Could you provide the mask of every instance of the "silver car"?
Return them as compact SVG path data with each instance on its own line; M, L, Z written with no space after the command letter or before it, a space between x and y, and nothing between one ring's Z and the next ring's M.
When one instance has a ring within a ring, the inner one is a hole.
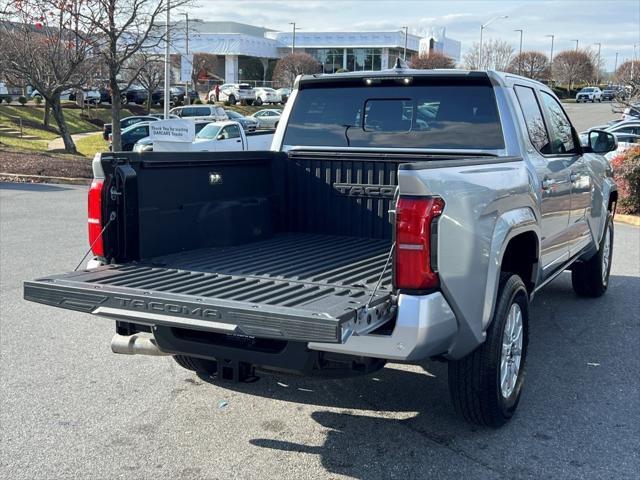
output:
M253 114L252 117L259 121L258 128L276 128L278 124L282 114L282 110L276 109L263 109Z

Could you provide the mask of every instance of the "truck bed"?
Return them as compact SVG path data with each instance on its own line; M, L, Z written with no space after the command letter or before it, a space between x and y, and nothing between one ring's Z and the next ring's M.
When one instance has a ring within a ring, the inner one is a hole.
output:
M138 318L141 323L183 325L191 328L255 336L306 341L340 342L341 324L355 319L357 310L367 303L384 268L389 252L389 240L302 233L284 233L261 241L227 247L211 247L154 257L144 261L123 265L113 265L36 280L25 284L25 299L116 318ZM377 306L390 297L391 272L388 268L370 306Z

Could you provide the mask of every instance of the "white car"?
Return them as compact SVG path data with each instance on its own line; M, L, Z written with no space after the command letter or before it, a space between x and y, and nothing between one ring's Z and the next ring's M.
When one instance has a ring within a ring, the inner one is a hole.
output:
M578 92L576 96L576 103L585 102L589 101L593 103L597 101L600 102L602 101L602 92L599 87L585 87Z
M266 87L260 87L255 89L256 95L255 105L270 104L279 104L283 102L282 97L275 89Z
M276 128L279 122L282 112L281 110L275 109L263 109L253 114L252 117L259 121L258 128Z
M222 107L213 105L192 105L188 106L182 106L171 109L169 113L180 118L187 118L195 120L202 120L221 121L228 120L228 116Z
M635 120L640 119L640 104L635 104L624 109L621 119L622 120L624 121L629 120Z
M231 105L235 105L236 103L244 101L249 105L252 105L256 99L256 94L254 89L251 85L244 83L237 83L233 84L224 84L219 87L219 96L218 100L224 102L228 101ZM215 89L209 92L208 96L208 100L215 101Z

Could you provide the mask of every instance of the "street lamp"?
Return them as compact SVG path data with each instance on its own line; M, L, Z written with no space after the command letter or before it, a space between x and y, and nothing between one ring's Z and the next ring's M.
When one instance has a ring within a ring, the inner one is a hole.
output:
M550 62L549 60L549 78L551 84L553 79L552 73L553 57L554 41L555 35L553 34L548 34L550 35L545 35L546 38L550 37L551 39Z
M617 70L617 68L619 52L616 52L615 54L615 58L614 71L613 69L614 75Z
M518 57L518 75L521 75L522 65L522 53L523 33L523 29L516 29L515 32L520 32L519 54Z
M181 13L181 15L185 16L186 28L186 35L185 42L186 52L187 58L189 55L189 22L190 22L188 13ZM186 87L185 100L187 105L191 104L190 103L190 96L189 92L190 82L189 79L186 83ZM190 21L198 23L203 21L198 19L193 19ZM192 68L193 71L193 62L191 62Z
M577 52L578 51L579 41L578 39L575 39L570 41L575 41L576 43L575 51Z
M406 63L407 42L408 36L408 26L403 27L402 28L404 31L404 46L403 59Z
M597 63L596 66L596 85L600 84L599 83L600 64L601 60L601 45L603 45L599 42L594 43L594 45L598 45Z
M294 53L295 45L296 28L296 24L297 23L293 22L288 23L293 26L292 42L291 51L292 55Z
M164 76L165 74L164 83L164 98L163 102L164 118L169 120L170 92L170 0L167 0L166 22L165 27L165 43Z
M498 16L491 19L484 24L481 25L480 35L479 52L479 69L482 70L483 66L483 30L489 25L495 21L499 19L504 19L508 18L507 14L502 16Z

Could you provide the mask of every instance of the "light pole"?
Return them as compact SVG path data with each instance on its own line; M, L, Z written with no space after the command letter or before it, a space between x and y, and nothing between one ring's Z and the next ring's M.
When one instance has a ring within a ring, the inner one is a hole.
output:
M402 27L404 31L404 42L403 61L407 62L406 61L407 43L408 35L408 26L404 26L406 27Z
M572 41L576 42L576 46L575 49L576 53L578 51L579 41L578 39L576 39L572 40Z
M603 45L599 42L597 42L593 44L598 46L597 62L596 69L596 87L599 83L600 63L601 61L601 45Z
M188 58L189 52L189 17L188 13L182 13L185 17L186 27L186 36L185 40L186 54ZM189 87L190 83L189 81L186 82L185 91L185 100L187 105L191 104L190 103Z
M553 79L552 72L553 59L554 41L555 35L553 34L548 34L550 35L545 35L546 38L550 37L551 39L550 62L549 60L549 78L551 84Z
M615 76L616 70L617 72L617 68L619 52L616 52L615 55L615 59L614 69L613 71Z
M292 38L292 42L291 51L292 55L294 53L295 45L296 27L296 23L294 22L290 22L290 26L291 24L293 26L292 31L293 29Z
M502 16L498 16L492 18L484 24L481 25L480 35L479 50L479 70L483 70L483 30L489 25L495 21L499 19L504 19L508 18L507 14Z
M170 92L170 0L167 0L166 24L165 27L165 43L164 76L165 74L164 83L164 98L163 102L164 118L169 120Z
M522 75L521 71L522 69L522 53L523 33L523 29L516 29L515 32L520 32L519 54L518 57L518 75Z

